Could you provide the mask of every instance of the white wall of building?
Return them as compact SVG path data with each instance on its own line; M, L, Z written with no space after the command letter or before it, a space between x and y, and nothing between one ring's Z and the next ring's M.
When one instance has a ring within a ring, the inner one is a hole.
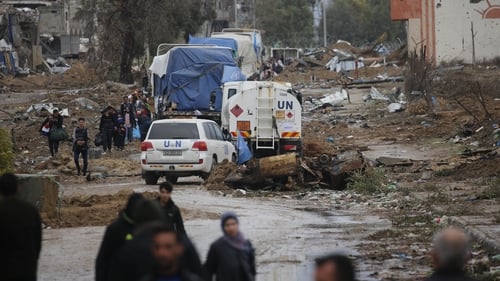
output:
M472 42L471 21L473 23L476 34L475 38L476 60L478 62L495 58L500 56L500 18L483 18L482 13L486 12L486 17L500 14L500 0L482 1L476 4L470 3L470 0L435 0L435 36L436 60L437 64L448 61L458 60L462 60L466 63L472 63Z

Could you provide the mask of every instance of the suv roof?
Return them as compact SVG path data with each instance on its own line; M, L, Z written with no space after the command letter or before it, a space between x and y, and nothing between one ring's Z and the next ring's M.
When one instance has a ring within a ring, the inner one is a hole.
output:
M153 124L158 123L193 123L200 124L208 122L215 123L214 121L206 119L160 119L162 120L157 120L153 122Z

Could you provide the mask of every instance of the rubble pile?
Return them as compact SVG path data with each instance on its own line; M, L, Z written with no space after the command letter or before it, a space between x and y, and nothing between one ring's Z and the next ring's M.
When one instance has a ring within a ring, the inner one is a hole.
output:
M22 1L16 4L10 3L0 3L0 78L7 76L24 76L34 73L46 73L57 74L64 73L71 68L64 58L77 58L87 53L89 40L76 35L82 27L77 25L72 21L68 21L68 17L73 18L75 12L63 3L53 3L41 1L34 3L24 3Z
M388 55L374 51L381 45L375 44L372 48L362 49L353 46L348 42L339 40L338 42L327 47L321 47L304 53L302 57L298 58L279 58L285 62L283 71L276 72L275 80L305 82L328 81L343 85L353 85L371 83L377 83L402 79L402 69L400 66L406 59L405 55L406 46L404 45Z

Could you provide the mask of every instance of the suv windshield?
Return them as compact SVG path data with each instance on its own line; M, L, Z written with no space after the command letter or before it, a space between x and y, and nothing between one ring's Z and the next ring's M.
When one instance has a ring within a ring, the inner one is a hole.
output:
M149 135L148 139L152 140L165 139L199 139L199 134L198 129L196 124L188 123L158 123L152 125Z

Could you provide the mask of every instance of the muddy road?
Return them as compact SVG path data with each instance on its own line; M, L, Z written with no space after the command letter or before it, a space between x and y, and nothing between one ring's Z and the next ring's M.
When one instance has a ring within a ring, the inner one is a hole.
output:
M183 209L188 233L197 246L203 260L206 256L210 243L221 235L221 231L218 216L228 210L236 211L240 216L242 231L253 243L256 248L259 280L307 280L311 278L314 257L333 251L341 251L357 257L361 280L376 280L369 277L372 272L369 265L360 265L364 262L354 248L365 236L380 230L390 228L390 221L371 215L368 210L360 208L346 211L334 210L322 204L317 204L318 198L296 199L289 196L249 198L235 198L218 193L210 193L202 189L196 178L190 178L176 186L173 196L176 203ZM79 227L75 228L49 229L44 230L43 246L39 268L39 280L45 281L60 280L94 280L94 263L98 248L104 232L104 227ZM137 192L156 191L154 187L143 185L141 181L133 181L129 183L98 185L77 185L65 187L65 195L106 194L113 194L120 191L133 189Z

